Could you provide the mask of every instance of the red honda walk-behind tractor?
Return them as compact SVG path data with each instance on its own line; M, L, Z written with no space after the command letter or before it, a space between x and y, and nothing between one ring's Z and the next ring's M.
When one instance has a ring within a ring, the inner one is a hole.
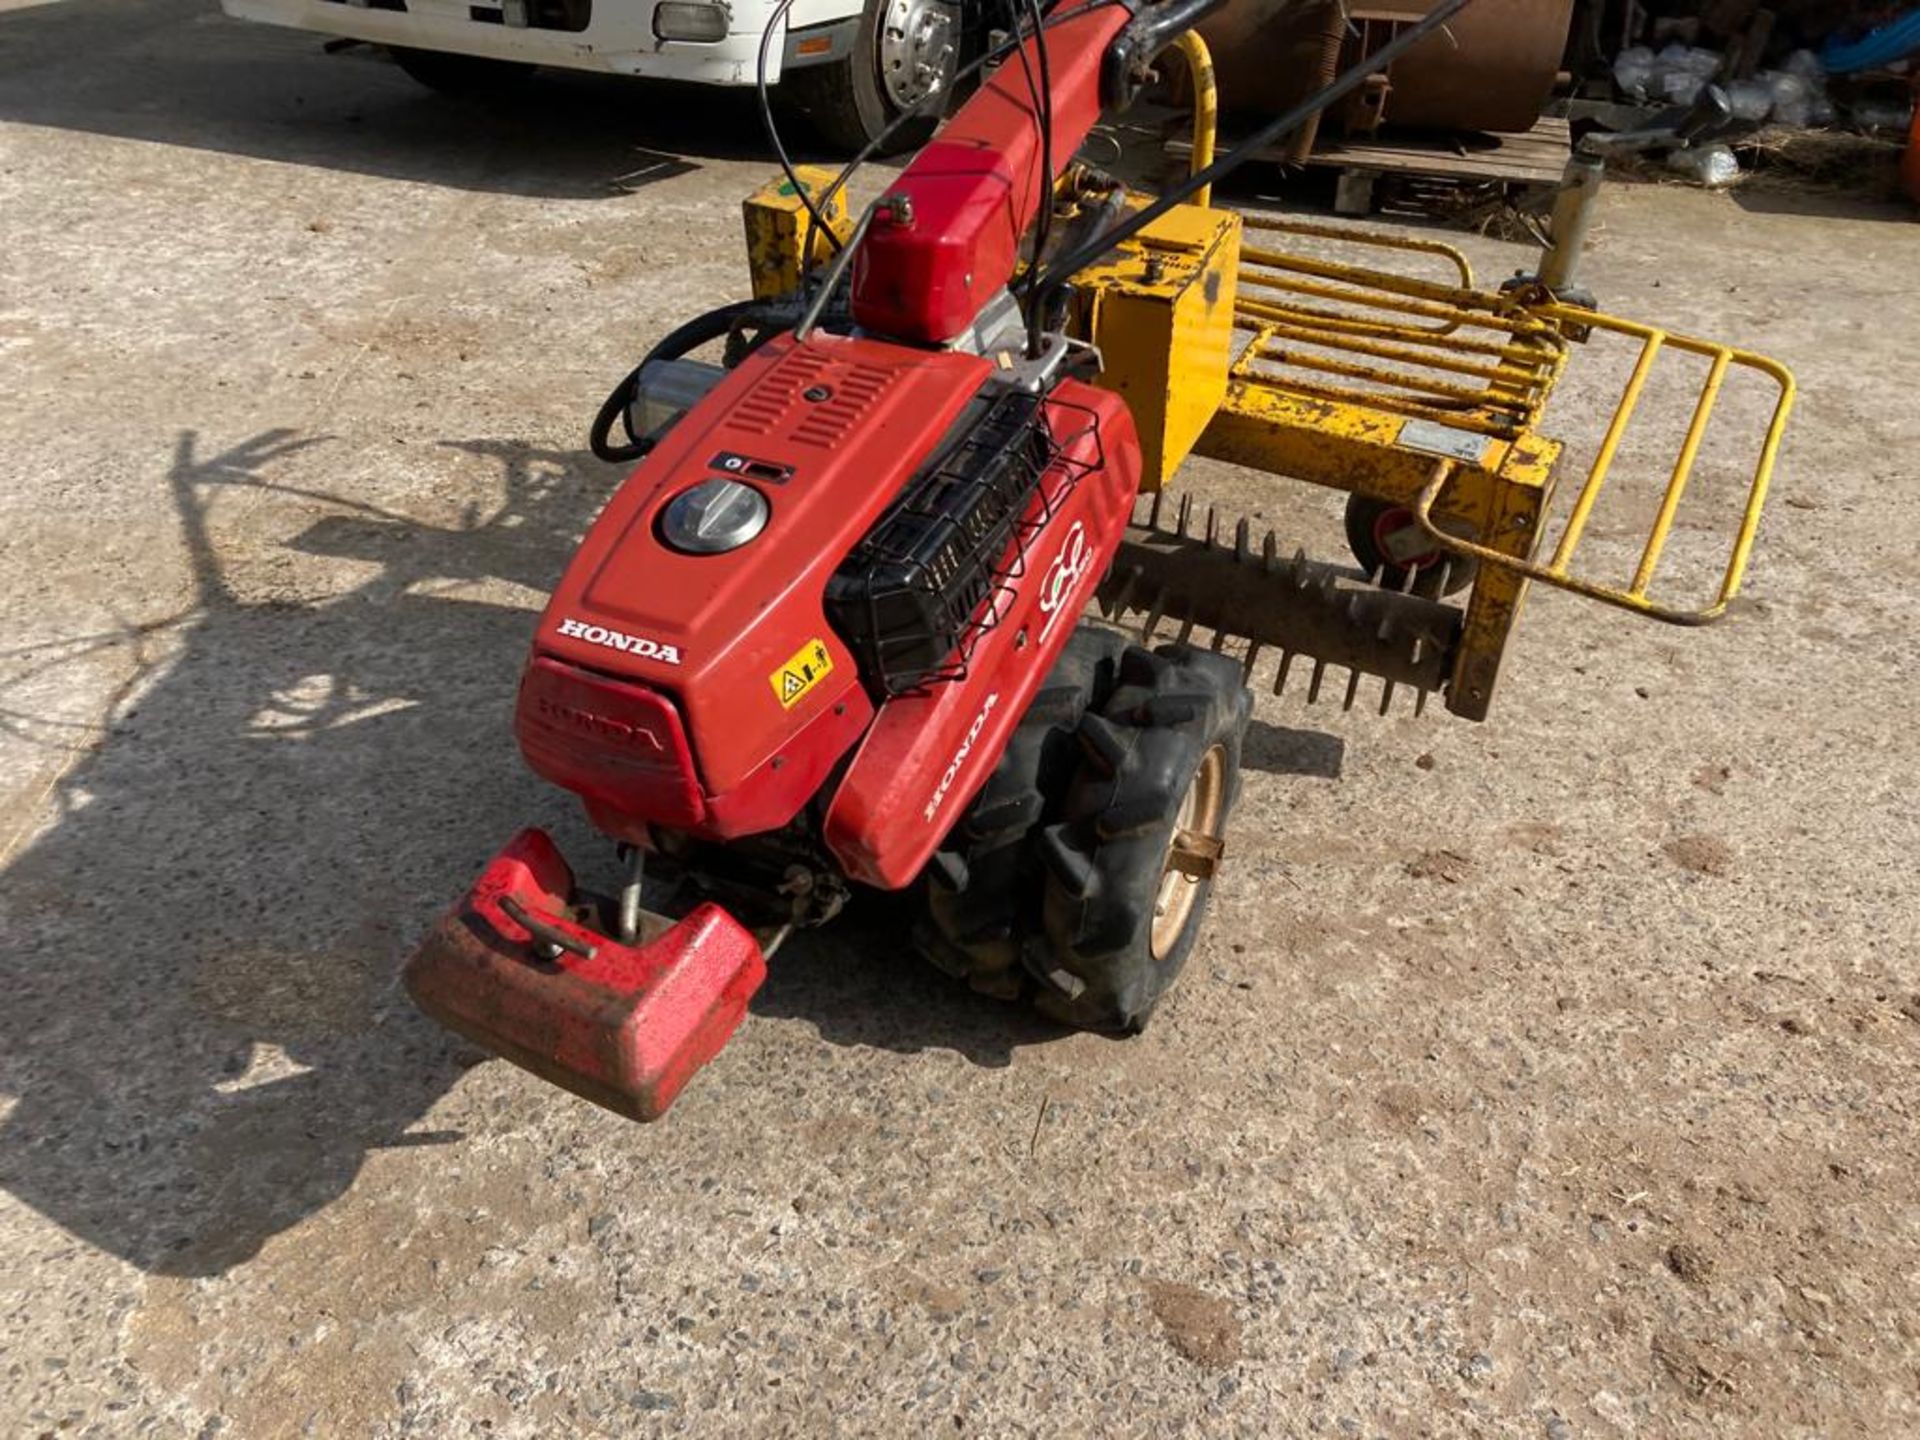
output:
M1447 0L1303 106L1212 162L1210 74L1190 25L1219 0L1032 0L976 92L855 224L842 189L787 170L749 226L756 299L722 307L669 335L612 395L593 428L597 453L639 463L592 527L541 617L518 695L514 732L532 769L576 795L631 868L619 895L586 895L545 833L528 829L501 851L410 960L406 982L425 1011L498 1054L625 1116L655 1119L733 1033L786 935L831 920L859 887L920 891L919 948L954 975L1074 1025L1127 1033L1143 1026L1195 944L1235 798L1256 662L1277 655L1279 690L1295 660L1347 668L1349 705L1362 672L1478 719L1522 591L1535 578L1675 620L1645 590L1610 592L1535 554L1558 447L1532 430L1569 345L1618 323L1577 303L1570 265L1495 294L1243 246L1248 229L1286 227L1209 208L1209 183L1424 39L1466 1ZM1351 491L1349 527L1364 573L1277 554L1273 538L1160 505L1160 489L1194 450ZM1192 177L1152 202L1074 157L1102 112L1126 106L1172 44L1188 56L1201 119ZM1717 605L1738 586L1785 406L1784 389ZM645 907L642 883L670 878L695 901L670 917ZM1712 346L1720 367L1770 363ZM1305 371L1274 370L1279 344ZM722 364L688 358L721 343Z

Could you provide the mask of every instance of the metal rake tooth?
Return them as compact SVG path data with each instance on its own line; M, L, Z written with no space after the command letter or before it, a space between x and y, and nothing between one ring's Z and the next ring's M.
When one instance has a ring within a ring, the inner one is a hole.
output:
M1414 714L1416 718L1422 716L1431 692L1424 688L1420 688L1417 692Z
M1213 652L1218 653L1222 651L1226 637L1224 632L1217 629L1213 631L1210 647Z
M1127 571L1110 603L1111 607L1110 613L1116 617L1122 616L1135 589L1142 577L1142 572L1137 565Z
M1441 597L1448 593L1453 574L1455 559L1449 554L1443 557L1439 584L1437 592Z
M1294 652L1283 649L1281 653L1281 659L1277 669L1273 690L1273 694L1277 696L1283 694L1295 656Z
M1155 529L1159 528L1165 492L1158 490L1151 493L1149 507L1148 526Z
M1148 611L1147 618L1140 632L1142 644L1151 644L1154 631L1165 617L1167 606L1167 598L1164 594L1157 597Z
M1316 657L1314 661L1310 677L1307 704L1317 703L1327 662Z
M1177 643L1184 644L1188 643L1195 627L1195 621L1190 617L1183 617L1176 638Z
M1216 547L1218 526L1216 507L1210 503L1207 508L1206 517L1205 542L1207 548L1212 549Z
M1177 519L1177 530L1180 537L1185 538L1189 536L1189 524L1192 506L1192 497L1190 493L1183 493L1180 498Z
M1384 579L1386 571L1385 564L1374 567L1368 578L1370 586L1375 589L1384 589Z
M1350 712L1354 705L1358 691L1361 677L1364 672L1357 667L1349 667L1349 678L1342 704L1342 712Z
M1244 659L1244 674L1247 678L1251 678L1262 649L1260 642L1250 639L1248 651Z
M1384 717L1390 713L1393 698L1396 688L1395 681L1383 679L1379 714Z

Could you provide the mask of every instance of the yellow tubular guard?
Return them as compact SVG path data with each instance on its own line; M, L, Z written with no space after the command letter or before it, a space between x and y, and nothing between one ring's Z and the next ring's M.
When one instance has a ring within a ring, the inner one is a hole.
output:
M1704 625L1720 618L1740 589L1796 388L1787 367L1764 356L1561 303L1535 307L1532 313L1571 329L1603 330L1640 341L1641 351L1550 559L1542 562L1501 552L1439 528L1432 510L1457 471L1453 461L1438 461L1412 508L1427 537L1452 551L1531 579L1673 624ZM1689 609L1656 602L1648 593L1675 521L1717 399L1731 368L1757 372L1777 384L1778 396L1761 448L1732 550L1714 599L1702 608ZM1710 368L1634 575L1625 588L1601 584L1570 574L1570 566L1658 356L1665 348L1708 358Z
M1190 30L1183 33L1172 45L1183 56L1190 74L1194 101L1193 140L1189 174L1198 174L1212 163L1216 141L1218 104L1214 71L1208 47L1197 32ZM1201 209L1210 206L1211 185L1200 188L1188 202Z

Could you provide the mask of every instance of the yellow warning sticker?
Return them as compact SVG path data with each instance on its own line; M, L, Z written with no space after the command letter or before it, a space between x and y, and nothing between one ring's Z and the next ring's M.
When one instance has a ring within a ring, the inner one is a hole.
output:
M832 672L833 666L830 653L823 641L816 639L809 642L787 662L769 676L773 690L783 707L790 709Z

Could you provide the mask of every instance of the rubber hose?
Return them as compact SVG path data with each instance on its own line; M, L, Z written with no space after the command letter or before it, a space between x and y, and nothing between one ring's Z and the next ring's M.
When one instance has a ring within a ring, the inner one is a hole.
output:
M1848 44L1836 37L1830 39L1820 54L1821 63L1830 74L1844 74L1890 65L1920 49L1920 9L1916 9Z
M685 322L659 341L605 399L592 424L589 440L593 455L610 463L629 463L644 457L653 447L653 441L633 435L628 427L629 444L614 444L611 438L615 420L625 420L642 371L651 362L678 358L702 344L727 336L737 321L767 306L763 301L749 300L730 303Z

